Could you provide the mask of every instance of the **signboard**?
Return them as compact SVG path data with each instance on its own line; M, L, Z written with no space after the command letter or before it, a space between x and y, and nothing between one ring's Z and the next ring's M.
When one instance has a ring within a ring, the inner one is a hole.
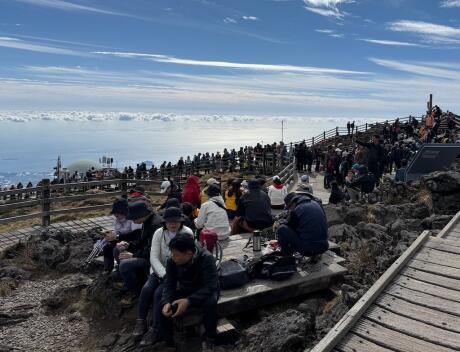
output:
M424 144L420 149L406 168L405 175L405 181L417 180L422 176L431 172L447 170L455 159L460 156L460 144Z

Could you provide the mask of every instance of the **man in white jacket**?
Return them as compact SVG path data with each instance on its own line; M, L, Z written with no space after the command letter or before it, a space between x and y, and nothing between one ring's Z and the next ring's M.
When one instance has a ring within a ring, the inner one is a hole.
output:
M282 182L279 176L274 176L273 179L272 184L268 189L268 196L269 196L272 209L284 209L284 199L288 193L288 191L286 187Z
M223 240L227 239L230 233L230 226L226 209L224 200L220 193L220 189L217 185L213 184L207 188L208 200L200 208L199 216L195 220L195 222L197 229L208 229L216 232L219 240Z
M152 238L150 254L150 275L143 287L139 299L139 317L136 321L136 325L132 335L137 339L144 335L140 345L145 346L155 343L159 338L158 333L154 326L149 328L146 334L148 312L153 302L155 292L166 273L165 265L170 255L169 242L178 234L185 234L190 235L193 239L193 233L191 229L183 225L185 219L180 209L175 207L166 208L163 218L163 227L156 230Z

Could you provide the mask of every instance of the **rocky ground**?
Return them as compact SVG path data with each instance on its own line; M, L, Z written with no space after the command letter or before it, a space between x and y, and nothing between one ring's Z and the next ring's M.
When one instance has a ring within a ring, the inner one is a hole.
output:
M222 351L301 351L312 346L324 336L329 330L424 229L436 231L441 229L460 208L460 168L456 164L451 171L433 173L416 182L405 184L386 180L375 194L378 203L326 205L330 239L339 244L349 273L331 289L255 311L229 318L239 332L239 338L235 345L218 347ZM98 233L94 231L77 234L58 232L45 232L42 236L32 238L5 251L0 263L0 351L144 351L136 346L130 335L135 317L135 306L124 306L120 304L123 293L118 283L111 278L101 274L101 267L97 264L85 269L82 264ZM162 345L145 351L163 351Z

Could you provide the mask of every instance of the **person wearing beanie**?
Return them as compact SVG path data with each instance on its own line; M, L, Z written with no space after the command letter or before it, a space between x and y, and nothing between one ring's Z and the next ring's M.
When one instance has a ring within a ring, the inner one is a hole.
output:
M211 230L216 232L219 240L227 239L230 233L230 226L224 200L220 193L220 189L218 185L214 184L210 184L207 189L208 200L202 205L198 216L195 220L195 225L198 230L205 229Z
M140 292L138 310L138 318L132 335L136 338L143 337L140 343L141 347L151 345L159 340L158 325L157 323L147 329L147 318L149 310L152 305L156 289L164 279L166 272L165 268L167 260L171 255L169 248L169 242L179 234L190 236L193 240L193 234L192 230L184 225L185 218L179 208L175 207L170 207L165 210L163 217L163 226L157 229L153 235L150 250L150 276Z
M140 236L137 240L130 242L122 241L117 244L117 248L121 251L119 257L121 261L119 268L120 274L124 282L126 288L136 297L140 294L142 287L146 280L149 273L150 264L149 262L152 237L155 231L162 226L162 218L155 214L150 204L142 199L129 204L128 209L128 218L137 224L142 224L142 231Z
M268 196L261 188L261 182L257 179L253 179L248 182L248 192L243 195L238 203L236 216L232 224L232 228L231 235L246 232L252 232L255 230L261 230L273 225L273 218L271 212L270 198Z
M268 191L268 196L269 196L272 209L284 209L284 199L288 192L286 187L282 182L279 176L274 176L272 181L272 185L269 186Z
M103 250L104 264L104 271L107 273L111 273L114 267L114 259L119 264L119 257L118 259L119 252L115 245L121 241L125 241L129 243L139 238L141 233L142 225L136 224L131 220L127 220L128 212L128 201L122 197L113 202L111 214L115 217L114 224L114 230L105 234L104 240L109 241Z
M291 192L285 198L286 209L290 210L287 223L280 226L277 231L277 238L283 254L288 255L292 255L295 251L304 256L313 257L323 253L327 250L329 246L327 236L328 233L326 215L320 204L311 198Z

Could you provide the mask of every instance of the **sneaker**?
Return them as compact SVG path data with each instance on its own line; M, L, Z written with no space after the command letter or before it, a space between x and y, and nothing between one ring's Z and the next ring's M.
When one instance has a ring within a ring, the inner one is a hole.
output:
M136 319L136 324L132 334L133 337L135 337L139 338L143 336L147 329L146 319Z
M146 333L144 335L140 343L140 346L144 347L153 345L160 341L159 335L158 334L156 330L153 329L155 328L150 327Z

